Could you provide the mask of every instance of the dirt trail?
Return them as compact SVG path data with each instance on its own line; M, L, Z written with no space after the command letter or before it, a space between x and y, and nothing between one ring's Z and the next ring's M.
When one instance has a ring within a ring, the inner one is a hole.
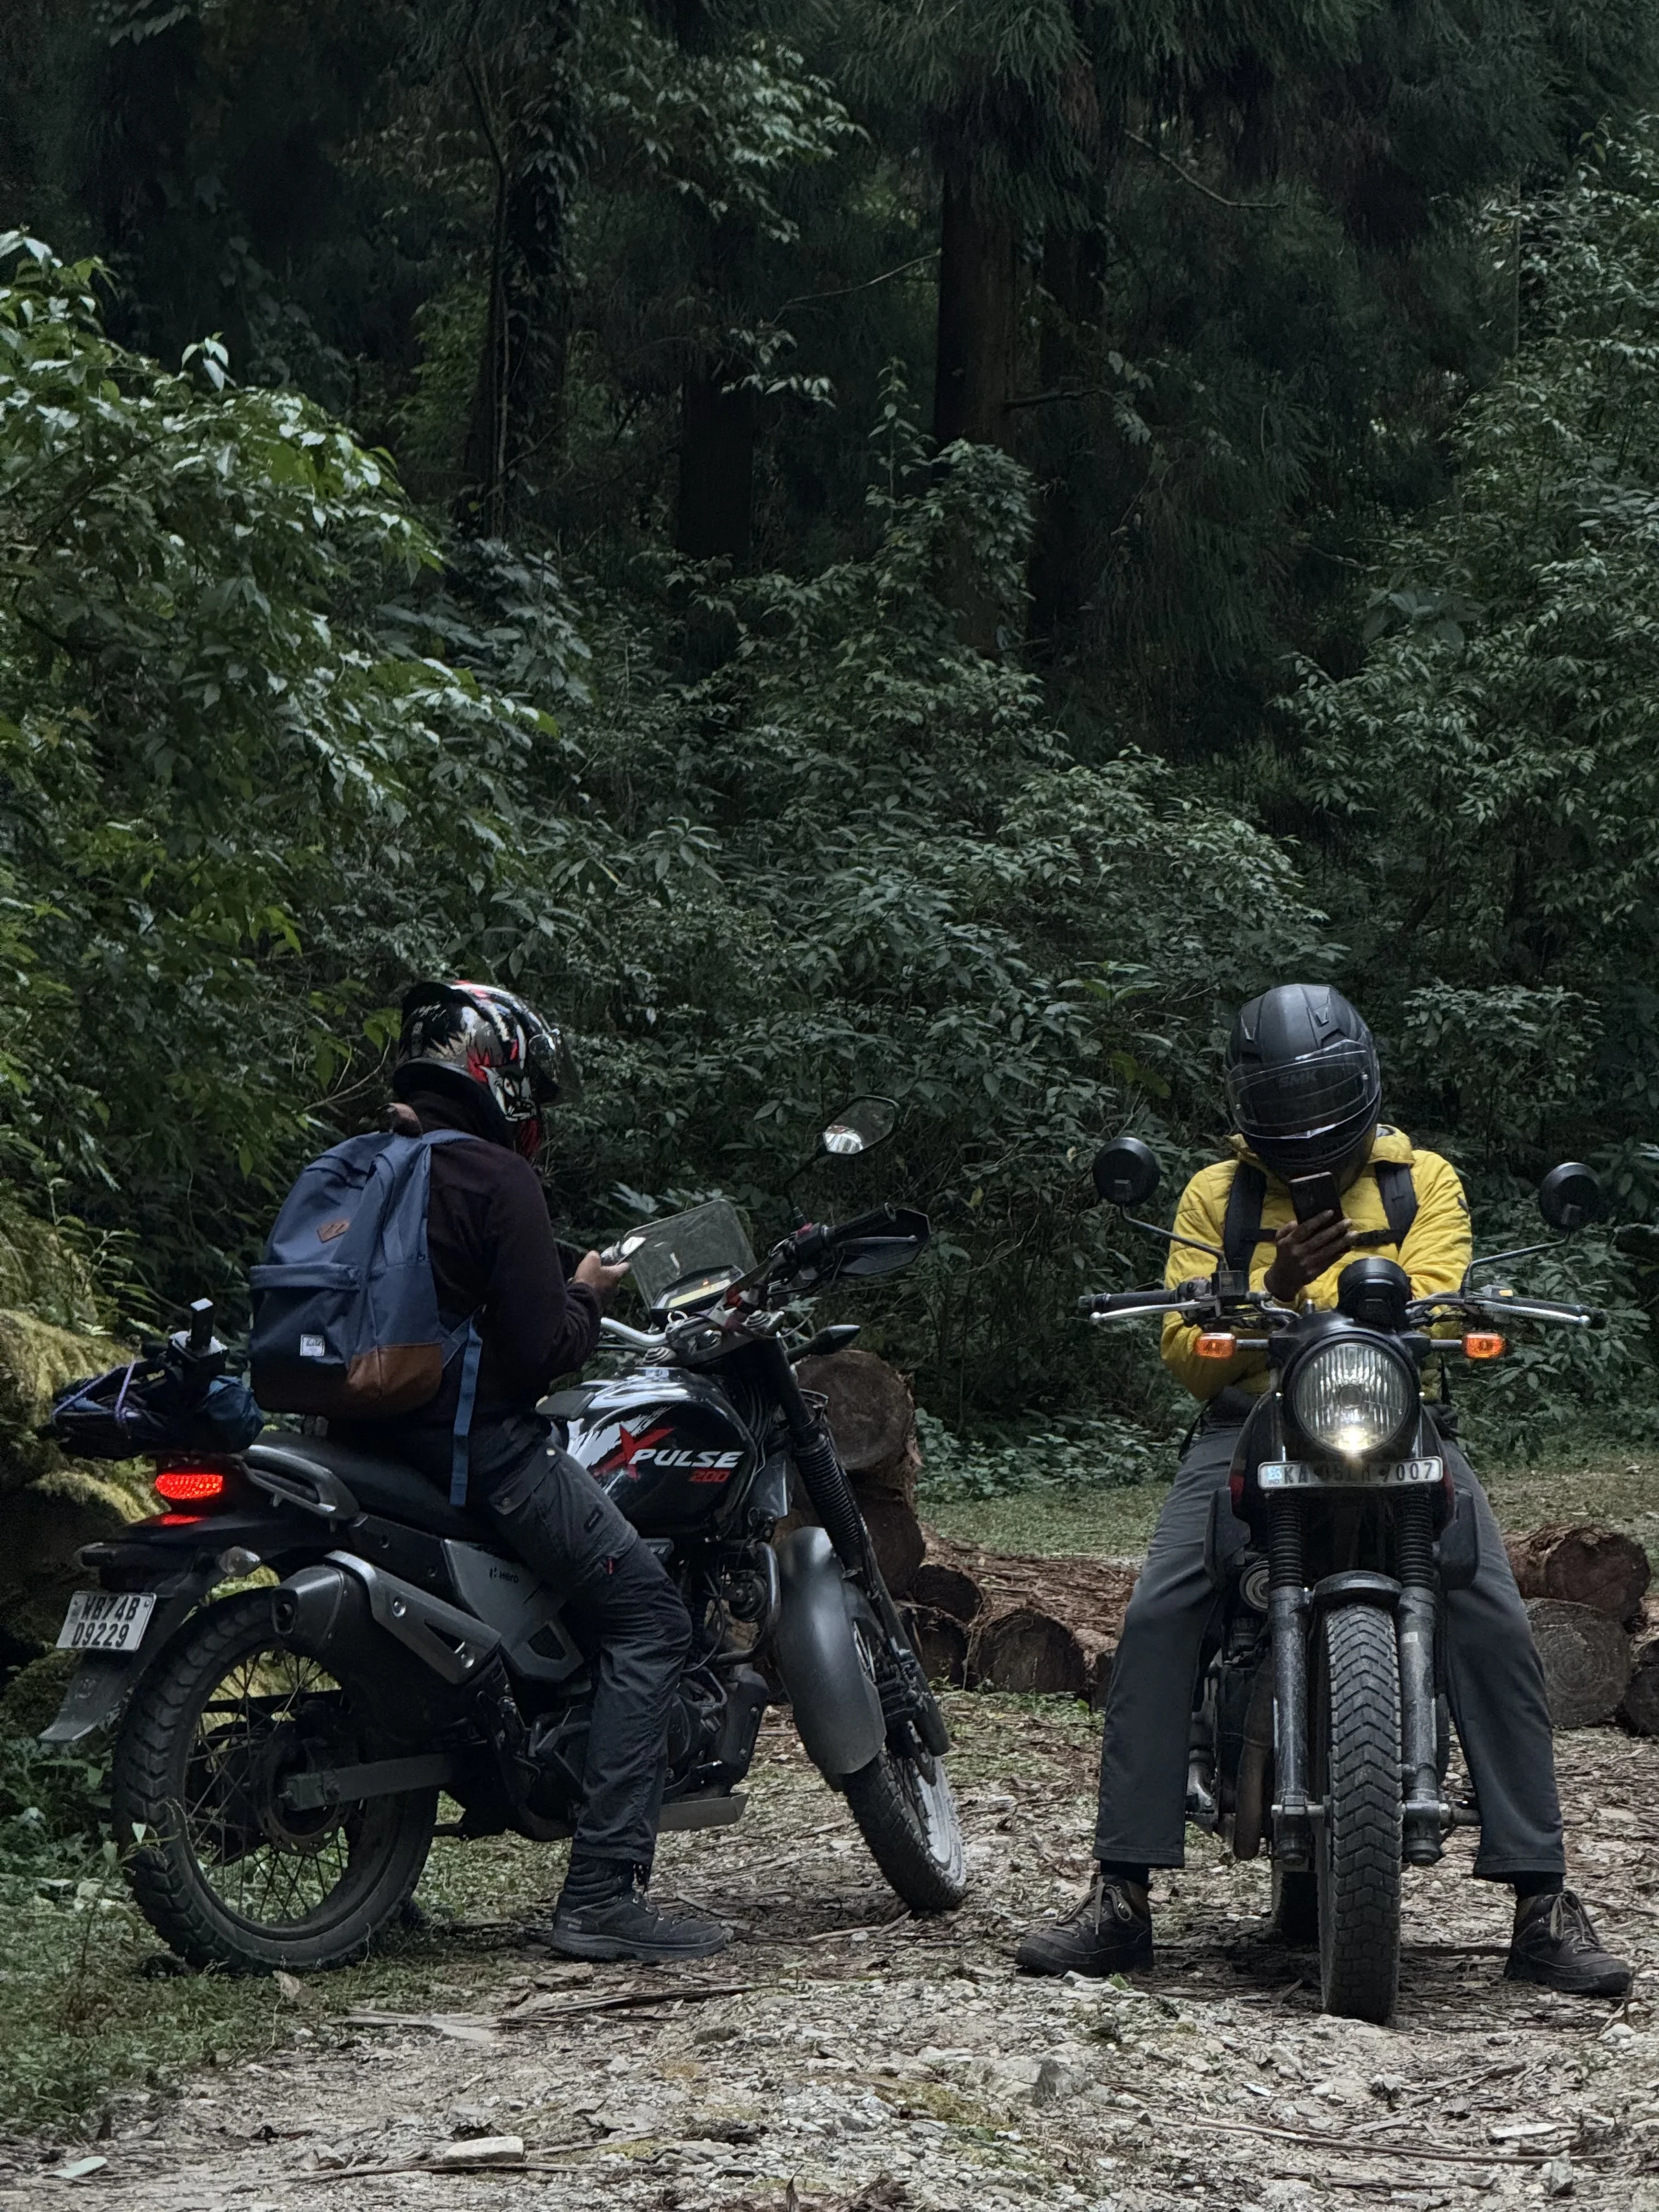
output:
M1237 1866L1206 1843L1161 1893L1159 1972L1137 1990L1015 1978L1008 1946L1029 1917L1070 1901L1085 1875L1094 1748L1082 1718L1006 1699L957 1696L950 1702L975 1887L968 1906L947 1922L896 1920L844 1814L781 1729L768 1733L747 1818L735 1831L665 1844L659 1884L740 1925L731 1952L698 1968L655 1973L562 1966L518 1927L460 1930L457 1948L487 1948L492 1967L434 2027L348 2025L328 2015L326 1984L296 1996L292 2052L205 2075L179 2100L118 2100L112 2135L81 2152L15 2144L0 2161L0 2207L120 2206L124 2212L357 2212L422 2203L466 2212L524 2204L657 2212L815 2203L867 2212L983 2212L1036 2202L1059 2208L1460 2206L1544 2203L1659 2209L1659 2023L1638 1990L1620 2013L1502 1982L1508 1894L1469 1881L1470 1839L1460 1832L1442 1869L1412 1878L1401 2007L1390 2031L1322 2019L1310 1988L1315 1963L1264 1938L1265 1869ZM1575 1881L1610 1938L1650 1972L1659 1966L1659 1745L1596 1731L1560 1740ZM512 2171L432 2170L483 2136L522 2137L526 2166ZM566 2004L641 1991L660 1996L647 2007L556 2015ZM47 2177L86 2154L107 2163L74 2181ZM734 1984L744 1993L696 2000L697 1988Z

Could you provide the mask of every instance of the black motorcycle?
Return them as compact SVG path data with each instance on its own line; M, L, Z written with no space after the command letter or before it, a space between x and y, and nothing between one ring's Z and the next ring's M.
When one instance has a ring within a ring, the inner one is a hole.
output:
M112 1819L137 1901L162 1940L190 1962L247 1971L321 1967L358 1956L407 1903L428 1856L442 1791L460 1808L452 1834L567 1838L577 1816L592 1698L592 1657L563 1620L559 1597L417 1472L316 1434L270 1430L243 1453L161 1465L155 1484L167 1510L80 1555L100 1587L76 1595L60 1642L85 1653L46 1741L71 1746L115 1723ZM787 1700L808 1755L847 1802L882 1873L915 1910L949 1910L964 1893L963 1848L944 1762L947 1729L877 1562L820 1406L799 1388L793 1362L851 1341L849 1325L805 1336L796 1301L838 1280L887 1273L915 1260L930 1235L925 1215L887 1206L838 1226L801 1224L757 1264L732 1207L718 1200L633 1232L622 1249L650 1311L645 1330L606 1321L605 1336L641 1355L633 1373L559 1394L542 1408L668 1568L689 1607L696 1634L671 1722L662 1828L684 1831L736 1821L764 1708ZM820 1139L830 1157L861 1154L891 1131L892 1103L865 1098L845 1109ZM206 1307L178 1358L212 1372ZM798 1495L819 1522L772 1540ZM280 1579L238 1589L263 1568Z
M1501 1355L1506 1328L1517 1320L1601 1327L1601 1312L1474 1284L1478 1272L1552 1247L1534 1245L1474 1261L1458 1292L1413 1298L1405 1270L1376 1254L1350 1261L1339 1278L1336 1310L1291 1310L1226 1267L1180 1286L1081 1297L1079 1309L1097 1322L1172 1314L1200 1327L1199 1354L1224 1359L1250 1346L1265 1352L1270 1381L1241 1431L1226 1491L1214 1499L1205 1555L1218 1603L1194 1684L1187 1802L1188 1820L1228 1837L1237 1858L1272 1852L1274 1918L1287 1940L1319 1942L1323 2008L1382 2023L1392 2014L1398 1987L1401 1866L1436 1863L1452 1826L1479 1821L1478 1808L1447 1802L1449 1732L1443 1632L1444 1593L1473 1582L1479 1563L1478 1534L1468 1501L1454 1490L1443 1455L1442 1432L1455 1434L1448 1363ZM1157 1159L1139 1139L1119 1138L1093 1164L1097 1193L1125 1211L1145 1204L1159 1181ZM1571 1164L1551 1170L1538 1192L1546 1224L1570 1234L1600 1212L1600 1187L1589 1168ZM1431 1357L1440 1361L1441 1401L1425 1404L1420 1374ZM1188 1249L1194 1241L1130 1218L1133 1225Z

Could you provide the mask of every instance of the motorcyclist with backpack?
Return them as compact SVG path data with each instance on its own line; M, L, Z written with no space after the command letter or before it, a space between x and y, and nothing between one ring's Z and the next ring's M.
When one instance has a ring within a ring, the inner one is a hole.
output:
M1170 1287L1212 1267L1206 1244L1280 1302L1335 1307L1338 1276L1356 1245L1399 1261L1418 1296L1459 1287L1471 1250L1468 1205L1454 1167L1381 1122L1382 1083L1375 1042L1356 1008L1329 988L1287 985L1269 991L1242 1009L1228 1042L1225 1089L1236 1129L1230 1158L1194 1176L1180 1200L1166 1278ZM1162 1350L1167 1365L1203 1404L1127 1612L1104 1717L1094 1876L1086 1899L1061 1919L1030 1930L1016 1955L1028 1972L1102 1975L1152 1965L1151 1872L1184 1863L1184 1805L1191 1699L1203 1636L1217 1598L1203 1557L1212 1496L1225 1483L1241 1426L1267 1377L1262 1353L1247 1349L1222 1362L1197 1357L1196 1328L1166 1316ZM1542 1672L1496 1519L1468 1461L1448 1436L1442 1447L1454 1484L1472 1500L1481 1556L1473 1586L1447 1594L1449 1697L1482 1814L1476 1876L1511 1884L1517 1904L1506 1976L1577 1994L1622 1995L1631 1970L1602 1949L1583 1907L1565 1885L1563 1838ZM1298 1221L1290 1184L1323 1173L1333 1176L1341 1206Z
M647 1893L660 1802L667 1717L692 1632L684 1602L658 1559L586 1471L563 1450L535 1407L556 1378L582 1365L598 1342L601 1302L627 1272L591 1251L579 1260L556 1244L533 1160L541 1148L544 1113L573 1086L574 1067L561 1034L514 994L483 984L419 981L406 994L393 1079L392 1131L404 1135L462 1134L477 1142L442 1141L431 1147L427 1223L428 1257L442 1316L474 1319L478 1349L450 1358L438 1394L413 1411L385 1419L329 1425L340 1439L410 1462L441 1484L454 1479L459 1435L465 1431L465 1503L506 1547L567 1595L567 1613L597 1647L596 1682L581 1811L549 1936L555 1949L580 1958L657 1961L710 1955L729 1940L717 1923L658 1911Z

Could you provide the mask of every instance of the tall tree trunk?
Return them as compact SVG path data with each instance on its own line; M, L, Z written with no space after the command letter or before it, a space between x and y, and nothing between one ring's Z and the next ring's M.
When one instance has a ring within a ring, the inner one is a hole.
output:
M1069 467L1054 465L1052 443L1043 446L1027 581L1030 594L1030 634L1034 640L1049 640L1072 620L1089 586L1083 573L1081 524ZM1038 386L1042 393L1054 393L1077 380L1079 361L1079 333L1096 319L1095 287L1085 238L1076 231L1050 228L1045 238L1042 276L1045 302L1039 340ZM1076 404L1060 403L1058 418L1044 426L1047 441L1054 441L1080 427Z
M569 283L567 250L569 207L580 177L585 143L579 60L581 0L535 0L487 54L477 29L482 6L474 10L463 64L496 179L486 327L465 457L466 487L460 503L463 520L491 536L505 535L515 513L534 492L536 472L557 454L568 340Z
M679 550L695 560L726 556L740 567L747 562L750 549L757 412L753 390L727 387L742 372L738 363L704 361L694 363L685 374L683 389L676 543Z
M1012 225L984 211L975 200L969 167L955 161L947 166L944 183L934 405L934 434L940 446L959 440L1000 446L1009 444L1008 407L1014 371L1017 295L1017 254Z

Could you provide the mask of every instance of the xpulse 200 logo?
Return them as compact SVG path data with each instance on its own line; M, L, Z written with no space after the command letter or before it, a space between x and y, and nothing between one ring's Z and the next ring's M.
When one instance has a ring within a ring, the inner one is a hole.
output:
M693 1484L720 1484L727 1481L740 1464L741 1454L736 1451L697 1450L679 1447L663 1448L663 1441L673 1434L672 1423L657 1425L637 1437L619 1423L617 1444L599 1462L596 1472L602 1475L621 1473L638 1480L648 1468L664 1471L677 1469L687 1471Z

